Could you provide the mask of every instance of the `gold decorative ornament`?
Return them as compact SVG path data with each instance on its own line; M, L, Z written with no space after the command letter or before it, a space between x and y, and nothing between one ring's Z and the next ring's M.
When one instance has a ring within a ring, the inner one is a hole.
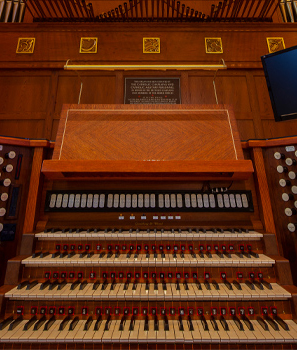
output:
M205 38L205 47L206 53L223 53L222 40L221 38Z
M143 38L143 53L160 53L160 38Z
M266 38L267 40L267 42L269 53L273 53L278 51L281 50L285 49L284 39L281 37L277 38L278 37L274 38Z
M81 37L80 44L80 53L97 53L97 46L98 38L92 37Z
M30 54L34 52L35 42L35 38L19 38L18 41L16 52L17 53L25 53Z

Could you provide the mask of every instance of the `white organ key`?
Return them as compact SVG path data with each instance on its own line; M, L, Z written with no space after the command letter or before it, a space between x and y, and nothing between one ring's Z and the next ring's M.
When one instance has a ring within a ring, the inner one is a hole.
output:
M165 194L165 206L166 208L170 208L170 199L169 194Z
M150 206L151 208L155 208L155 194L151 194L150 197Z
M254 320L250 321L252 322L254 329L254 331L256 335L258 341L267 342L267 341L272 342L274 341L274 338L269 331L262 330L264 329L259 325L258 321Z
M163 343L166 342L166 333L164 327L164 321L162 320L160 320L159 324L159 328L157 332L156 331L157 339L157 343L159 342Z
M74 206L75 208L79 208L80 207L81 195L80 194L76 194L75 197Z
M62 322L62 320L56 320L55 322L49 330L48 332L43 332L41 336L38 339L38 341L42 342L46 342L49 341L54 342L58 336L60 332L59 329L60 325Z
M230 320L226 320L227 323L229 328L233 328L233 329L237 336L239 342L250 343L254 343L256 339L256 338L252 332L253 331L249 331L249 330L245 324L245 323L241 321L241 323L243 327L243 331L239 330L235 323Z
M119 330L120 325L121 321L122 320L117 320L112 322L115 322L115 325L114 330L111 337L111 342L114 343L119 343L121 341L121 337L122 331Z
M71 323L71 321L69 321L66 326L63 330L59 330L59 332L56 338L57 341L62 342L60 341L66 342L67 337L69 332L69 327Z
M62 203L63 195L62 194L58 194L56 202L56 208L60 208Z
M137 208L137 194L132 194L132 208Z
M178 342L183 342L184 340L184 338L183 331L180 330L179 325L179 321L177 321L173 320L173 324L175 336L175 340Z
M56 198L57 198L56 194L52 194L50 198L50 202L49 206L50 208L54 208L55 206Z
M183 204L182 198L182 194L177 194L177 206L178 208L182 208Z
M242 200L242 204L244 208L248 208L248 202L247 195L246 194L242 194L241 196Z
M169 331L166 331L166 342L170 343L174 343L176 341L175 337L174 328L173 324L174 320L168 320L169 327Z
M230 340L230 338L227 331L225 331L220 321L218 319L217 322L216 322L219 329L219 331L218 332L221 339L221 342L224 343L228 343Z
M87 199L87 206L88 208L92 208L93 202L93 194L88 194Z
M170 197L171 204L171 208L176 208L176 195L175 194L171 194Z
M224 203L222 194L218 194L217 196L218 206L219 208L223 208L224 207Z
M38 341L39 343L39 339L38 339L44 332L45 334L44 329L44 325L37 330L33 330L33 326L31 329L32 330L30 334L25 341L27 342Z
M4 334L1 337L0 341L3 342L10 342L14 339L18 339L18 336L22 331L24 327L27 322L27 320L23 320L13 330L9 331L9 330Z
M146 331L144 330L145 320L139 320L140 325L139 326L138 342L141 343L146 343L147 341L147 337L148 331Z
M102 337L103 337L105 325L106 321L105 320L101 320L103 321L101 322L98 330L93 333L93 336L91 340L89 341L94 342L101 342Z
M64 194L63 198L62 205L63 208L67 208L68 204L69 195L68 194Z
M134 328L131 332L130 330L129 337L129 341L132 342L138 342L138 335L140 328L140 320L135 320Z
M107 342L111 342L112 340L112 335L114 330L117 323L117 322L121 322L119 321L111 321L109 327L109 329L104 331L102 339L102 341Z
M147 340L151 342L155 342L156 340L156 331L154 329L154 320L150 320L148 321L149 323L149 328L147 336Z
M194 335L196 339L196 335L198 337L200 336L196 333L200 333L202 343L209 342L212 340L211 336L209 332L209 331L204 330L201 320L193 320L192 323L193 321L194 331ZM199 337L198 339L200 340Z
M131 199L131 194L126 194L126 208L131 208L131 203L132 205L131 201L132 197Z
M75 342L84 342L83 338L86 333L86 331L84 329L86 322L86 320L80 320L75 329L75 336L72 336L72 341ZM70 336L72 332L70 332L69 331L68 336Z
M234 194L230 194L229 196L230 202L232 208L236 208L236 202Z
M99 195L98 194L94 194L93 201L93 208L98 208L99 204Z
M211 208L215 208L216 204L215 206L215 198L214 194L210 194L209 197L210 206Z
M287 320L285 321L289 327L289 331L287 332L294 338L292 339L297 339L297 327L296 323L292 320ZM297 154L297 151L296 152Z
M183 323L184 329L184 333L183 331L185 342L186 343L193 343L193 340L192 331L190 331L189 327L189 323L185 320Z
M190 208L191 204L190 195L189 194L185 194L185 204L186 208Z
M238 208L242 208L243 204L242 206L242 202L241 195L240 194L236 194L236 196L235 194L236 204Z
M138 206L139 208L143 208L143 194L139 194L138 197Z
M240 338L235 330L236 327L238 329L236 325L229 320L225 320L227 324L229 329L228 334L230 338L230 342L233 343L241 342L242 340L246 340L246 338L243 333L241 338ZM234 324L234 328L233 326Z
M108 194L107 202L107 206L108 208L112 208L113 202L113 194Z
M85 208L86 207L87 195L86 194L82 194L81 199L81 208Z
M203 203L205 208L209 208L209 198L208 194L203 194Z
M224 194L223 196L224 200L224 204L226 208L230 208L230 203L228 194Z
M125 194L121 194L120 197L120 208L125 208L125 200L126 202L125 198Z
M197 200L198 206L199 208L203 208L203 199L201 194L197 194Z
M105 194L100 194L99 205L100 208L104 208L105 204Z
M159 208L164 208L164 195L163 194L159 194L158 199L159 199L158 202Z
M130 320L126 320L124 323L124 327L122 331L119 331L119 342L127 342L129 341L130 333L132 333L133 331L130 332L129 330L130 324ZM134 333L134 336L130 337L132 338L136 338L135 335L138 336L138 332L137 331L137 335ZM134 325L134 329L135 331L135 327ZM136 321L135 322L136 324Z
M119 194L114 194L114 201L113 206L114 208L118 208L119 206Z
M144 197L144 206L145 208L149 208L150 206L150 195L149 194L145 194Z
M196 208L197 206L197 199L195 194L191 194L191 204L193 208Z

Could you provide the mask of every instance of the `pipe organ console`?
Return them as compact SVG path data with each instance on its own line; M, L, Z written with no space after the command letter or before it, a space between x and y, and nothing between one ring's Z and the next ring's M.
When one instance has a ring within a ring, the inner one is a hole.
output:
M35 147L23 234L19 249L20 255L8 262L5 283L0 290L1 313L0 332L0 347L16 349L141 349L145 348L188 349L294 349L297 341L296 306L297 289L293 284L289 261L280 255L284 250L271 213L275 206L270 202L269 188L276 192L287 187L286 207L293 209L295 201L290 196L296 180L278 172L275 166L295 167L296 157L261 141L243 143L244 155L238 139L231 111L228 115L224 106L213 107L209 115L195 106L165 107L148 112L143 107L67 106L63 110L52 160L48 158L40 145ZM221 134L216 128L210 136L213 142L225 142L225 146L214 143L214 156L207 147L200 154L203 168L192 160L191 155L202 151L187 139L192 129L194 136L203 123L208 123L218 121L219 129L232 125L230 148L226 149L228 140L220 140ZM163 144L155 134L150 141L158 146L147 159L147 163L137 157L137 153L151 152L154 147L132 133L121 141L122 149L107 150L103 154L104 147L118 141L122 128L126 134L132 128L137 129L139 119L144 130L148 121L162 133ZM170 141L171 135L177 136L181 118L191 124L179 137L176 148ZM265 170L265 161L279 178L273 189ZM75 142L81 142L74 155L71 149ZM163 127L167 122L170 133L166 136ZM81 121L87 126L83 132ZM178 160L178 169L172 170ZM141 148L141 141L147 147Z

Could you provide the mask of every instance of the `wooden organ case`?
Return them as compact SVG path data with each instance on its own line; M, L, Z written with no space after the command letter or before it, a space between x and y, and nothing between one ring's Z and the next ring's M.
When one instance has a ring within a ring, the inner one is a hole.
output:
M43 161L40 177L36 178L41 166L42 158L34 159L29 192L35 194L28 203L20 254L8 263L5 285L1 288L2 320L0 327L0 344L2 348L49 349L56 347L60 349L132 349L155 348L178 349L248 349L255 348L293 349L297 341L297 325L295 321L296 289L293 285L289 262L279 255L262 151L260 147L242 150L234 117L229 106L172 106L72 105L63 107L53 158Z

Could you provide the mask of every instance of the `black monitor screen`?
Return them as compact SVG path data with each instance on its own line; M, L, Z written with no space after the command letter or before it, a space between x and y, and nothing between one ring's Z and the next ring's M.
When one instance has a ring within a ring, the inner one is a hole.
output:
M282 50L275 53L269 54L261 57L266 79L274 114L275 120L278 121L293 119L297 119L297 45L288 49Z

